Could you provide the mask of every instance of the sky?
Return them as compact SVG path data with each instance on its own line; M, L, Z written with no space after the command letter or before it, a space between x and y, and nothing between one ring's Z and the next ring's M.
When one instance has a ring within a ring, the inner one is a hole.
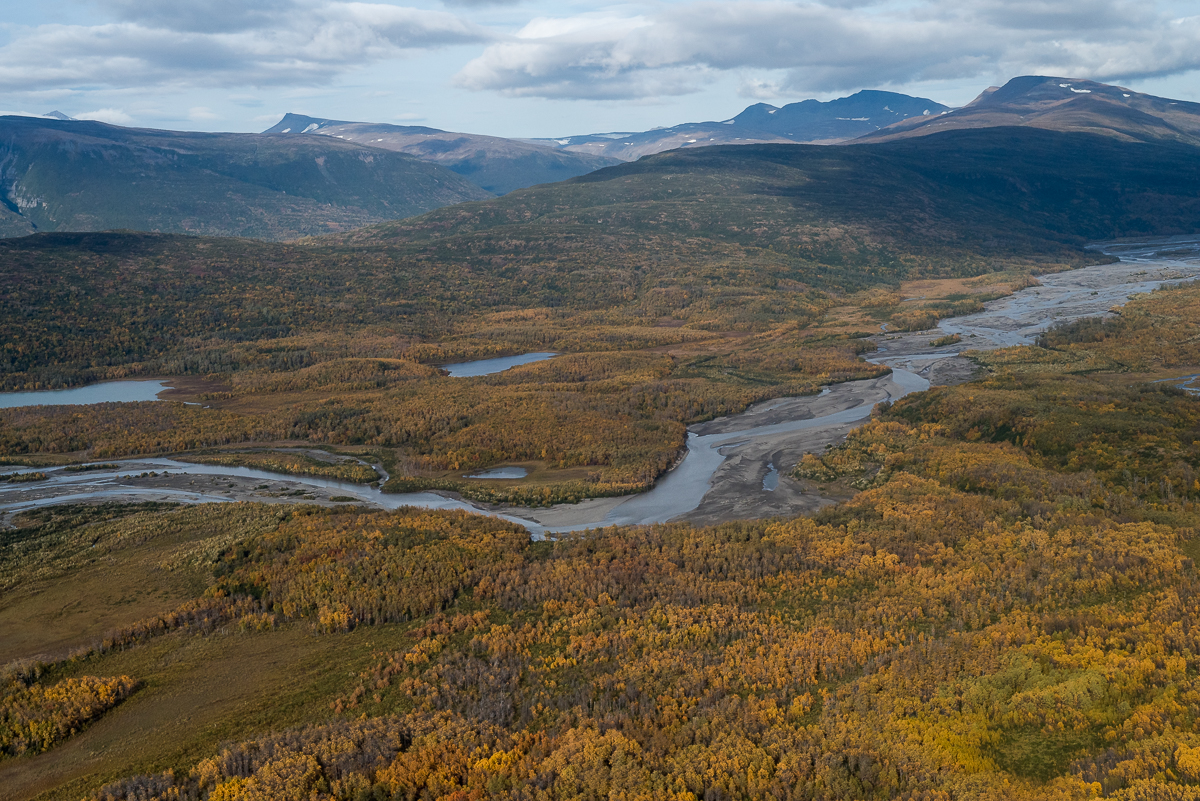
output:
M125 125L182 130L261 131L289 111L333 119L395 123L512 137L541 137L642 130L686 122L727 119L757 101L780 105L809 98L827 100L863 89L897 90L954 106L965 104L987 87L1026 73L1092 79L1178 99L1200 101L1200 2L1183 0L824 0L818 2L675 0L615 3L533 0L363 0L7 0L0 9L0 113L63 113Z

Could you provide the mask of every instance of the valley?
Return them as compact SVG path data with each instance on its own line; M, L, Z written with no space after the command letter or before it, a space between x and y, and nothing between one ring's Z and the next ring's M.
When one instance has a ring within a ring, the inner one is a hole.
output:
M739 414L689 426L683 458L641 495L590 500L541 508L473 503L452 492L387 493L350 482L275 473L233 466L196 465L168 459L125 459L99 472L69 473L49 468L50 483L0 485L0 513L12 514L61 501L178 502L361 503L388 509L410 506L501 514L504 519L527 526L535 538L601 526L653 524L679 519L703 524L810 513L834 501L827 493L787 474L805 453L819 453L843 440L848 432L867 421L876 402L893 401L934 384L960 383L973 366L961 354L1030 344L1050 326L1105 314L1139 294L1200 277L1200 248L1194 238L1174 238L1096 246L1099 252L1120 257L1122 261L1041 276L1035 286L987 303L983 312L940 320L936 331L871 336L878 349L869 361L892 368L891 376L858 380L823 388L817 396L760 401ZM450 376L479 376L530 363L530 357L485 360L450 368ZM933 348L929 342L946 335L958 335L960 342ZM764 480L783 466L775 487L764 488ZM388 480L383 465L375 465L382 486ZM936 380L941 375L953 376L949 382Z
M611 799L1189 801L1200 786L1200 536L1200 160L1191 105L1094 82L1025 75L956 110L895 92L865 91L834 101L752 106L732 119L629 134L526 141L290 114L266 134L181 134L63 119L0 117L8 231L0 255L0 801L414 801Z
M598 787L635 789L676 775L679 749L707 759L758 760L765 773L745 795L765 798L808 786L816 797L846 777L871 776L890 794L950 786L993 797L1078 798L1161 782L1147 753L1171 760L1189 735L1196 678L1164 660L1191 652L1190 594L1195 578L1194 399L1147 378L1200 363L1193 309L1198 289L1192 286L1138 295L1114 318L1053 329L1045 345L998 349L979 356L994 371L983 380L909 395L849 434L844 445L803 459L797 473L813 483L857 482L858 495L809 517L697 527L684 524L613 528L536 543L525 528L484 516L432 510L377 511L260 504L62 506L21 516L15 533L23 556L0 564L25 616L78 603L101 564L115 592L132 574L162 593L115 603L106 642L91 641L75 615L55 621L11 652L30 655L52 643L75 651L37 674L51 687L79 676L135 675L146 685L79 733L43 754L0 760L0 783L8 797L101 797L272 785L293 760L307 759L361 787L473 789L486 796L507 794L496 782L571 781L553 762L566 756L594 770ZM904 775L865 774L863 764L790 763L796 753L818 756L837 742L907 764ZM642 694L680 683L709 722L741 734L688 746L698 724L676 714L670 695L651 701ZM576 739L624 747L632 773L612 772L604 759L577 755ZM688 793L735 777L716 768L681 780ZM1103 691L1069 707L1061 700L1101 677ZM576 660L567 666L518 651L535 646ZM495 693L478 690L505 681L513 706L493 707ZM410 762L419 756L447 766L437 778ZM1119 773L1106 766L1109 749L1124 755ZM488 759L505 752L516 766ZM600 718L619 724L601 733Z

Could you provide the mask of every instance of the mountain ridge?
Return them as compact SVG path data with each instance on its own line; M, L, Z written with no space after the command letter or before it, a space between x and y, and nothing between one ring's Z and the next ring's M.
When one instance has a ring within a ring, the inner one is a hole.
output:
M1137 142L1175 141L1200 146L1200 103L1158 97L1095 81L1047 76L1017 76L1000 87L990 87L965 106L931 118L901 120L882 130L862 136L859 142L881 142L950 130L1006 126L1033 127L1062 132L1091 132Z
M568 179L619 162L613 158L583 153L570 153L521 140L484 135L459 133L423 126L403 126L381 123L342 121L297 114L288 112L277 124L262 133L290 135L317 134L401 153L443 166L493 194L505 194L519 188Z
M0 118L0 236L17 236L40 231L129 229L284 240L419 214L442 205L486 197L490 194L445 169L404 155L333 140L308 141L250 134L180 132L120 127L99 122L11 116Z
M929 99L878 90L862 90L852 95L829 101L810 99L777 107L762 103L752 105L727 120L690 123L640 132L616 132L526 140L570 151L610 156L628 161L670 149L731 144L768 144L777 143L828 144L845 142L911 117L948 111L949 107Z

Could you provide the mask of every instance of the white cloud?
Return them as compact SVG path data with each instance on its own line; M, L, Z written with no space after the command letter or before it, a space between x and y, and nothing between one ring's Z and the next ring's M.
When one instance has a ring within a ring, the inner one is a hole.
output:
M146 87L155 85L208 86L310 85L327 83L348 70L410 51L471 42L485 42L494 37L486 30L450 13L374 3L346 2L300 3L289 0L255 5L253 14L235 15L223 25L201 26L204 9L215 15L222 8L239 6L232 0L213 0L198 4L121 1L122 21L92 26L48 24L16 32L0 50L0 90L31 91L64 86ZM177 12L186 5L188 13Z
M524 0L441 0L445 5L450 6L465 7L469 8L473 7L498 6L513 6L521 4Z
M220 119L220 116L207 107L203 106L196 106L189 109L188 115L188 119L192 121L208 121Z
M763 101L769 101L778 99L788 94L779 82L753 77L743 77L739 84L737 92L739 97L748 98Z
M306 4L295 0L171 0L99 0L99 4L111 10L119 20L138 23L153 28L181 31L202 32L225 32L245 30L277 25L283 15L301 11Z
M901 85L912 82L1043 73L1111 80L1180 73L1200 66L1200 18L1173 19L1154 3L1131 3L1121 0L924 0L916 3L882 0L819 3L772 0L692 1L654 7L654 12L619 16L592 14L535 19L511 37L490 45L455 76L461 86L519 96L559 98L633 98L688 93L727 70L785 70L785 79L777 86L743 83L742 91L750 96L838 91L868 86Z
M103 108L92 111L82 112L73 115L76 119L100 121L114 125L127 126L133 125L134 119L123 110L114 108Z

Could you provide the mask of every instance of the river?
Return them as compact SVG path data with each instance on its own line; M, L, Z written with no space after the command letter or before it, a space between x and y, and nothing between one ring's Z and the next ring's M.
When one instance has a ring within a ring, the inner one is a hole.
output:
M191 464L168 459L135 459L122 462L120 470L73 473L47 468L45 481L0 486L0 512L9 513L38 506L106 498L194 502L331 500L341 496L387 509L409 506L490 513L527 527L534 537L601 526L645 524L681 519L698 522L801 513L831 502L805 493L785 474L804 452L821 450L867 419L874 404L928 388L931 366L957 359L962 349L985 349L1026 344L1053 323L1102 313L1127 301L1131 295L1200 276L1200 239L1178 237L1134 243L1096 245L1097 249L1119 256L1121 262L1042 276L1039 285L987 304L982 313L944 320L939 329L962 336L962 343L927 353L929 347L901 337L881 336L880 351L871 361L893 367L891 376L831 386L817 396L778 399L751 407L743 414L690 427L685 458L647 493L537 509L490 509L439 493L384 494L377 487L242 468ZM514 366L515 361L488 360L489 372ZM544 359L553 354L526 354ZM141 474L167 472L166 477ZM295 495L305 490L310 498Z

